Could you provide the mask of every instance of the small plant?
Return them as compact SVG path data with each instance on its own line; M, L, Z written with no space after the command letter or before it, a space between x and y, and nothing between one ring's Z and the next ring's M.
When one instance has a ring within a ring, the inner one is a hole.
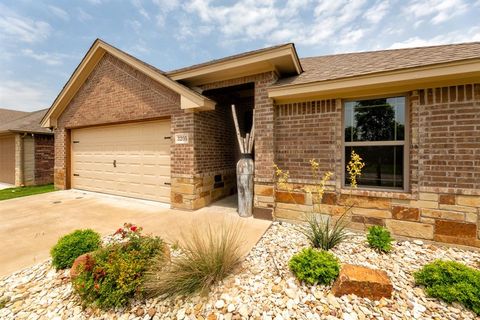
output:
M184 235L183 240L179 245L180 255L173 258L170 264L165 267L161 261L154 266L148 274L144 287L149 296L166 296L189 295L199 292L204 294L208 292L210 287L230 274L241 261L241 249L242 243L239 225L233 224L224 224L222 227L213 229L209 224L204 228L194 227L188 235Z
M428 295L432 297L439 298L449 303L458 302L470 309L478 315L480 315L480 270L475 269L454 261L447 261L438 260L426 265L414 274L416 284L425 286L425 290Z
M329 284L338 277L340 269L339 261L333 254L326 251L321 251L311 248L306 248L294 255L289 262L289 268L299 280L313 285L318 283L321 284Z
M379 226L372 226L368 228L367 240L370 247L380 252L386 253L391 251L392 247L392 241L394 240L391 236L389 230L383 227Z
M345 240L350 235L346 229L349 223L346 212L334 222L330 221L334 218L329 216L323 217L313 213L309 213L305 214L305 219L307 223L307 227L299 228L300 231L306 236L312 247L325 250L329 250Z
M60 238L55 246L51 250L52 264L57 270L69 268L71 267L75 259L81 255L98 249L101 243L101 238L98 233L90 229L83 230L77 230Z
M141 294L141 287L144 281L144 276L145 272L150 266L154 257L157 257L158 261L162 260L164 250L164 243L159 237L144 236L140 233L141 229L129 224L125 224L125 226L117 231L114 237L118 237L115 242L94 252L93 256L94 264L92 268L81 270L78 276L72 280L74 289L80 296L84 304L93 306L105 309L124 306L128 303L129 299Z

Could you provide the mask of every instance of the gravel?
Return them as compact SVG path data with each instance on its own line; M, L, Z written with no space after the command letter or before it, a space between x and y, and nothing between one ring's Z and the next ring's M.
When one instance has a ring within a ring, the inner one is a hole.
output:
M291 256L309 244L293 224L275 222L249 254L236 272L214 287L208 296L194 296L189 298L149 299L145 301L133 301L129 307L105 312L82 307L70 284L68 270L56 272L47 261L0 279L0 307L4 301L5 307L0 310L0 319L193 319L224 320L237 319L338 319L351 320L376 319L477 319L474 313L455 303L450 305L438 300L427 297L422 288L414 286L412 273L425 264L437 259L455 260L474 267L480 267L480 252L471 250L426 243L419 240L395 242L392 253L380 254L368 248L364 235L352 234L349 239L331 251L343 262L385 270L393 282L394 290L392 298L375 301L350 295L337 298L330 293L330 286L307 286L298 282L288 270L288 262Z

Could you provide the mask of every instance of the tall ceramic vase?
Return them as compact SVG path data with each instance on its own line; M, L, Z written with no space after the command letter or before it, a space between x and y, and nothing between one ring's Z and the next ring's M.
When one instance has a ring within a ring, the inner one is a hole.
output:
M242 217L248 217L252 216L253 204L253 191L254 185L253 181L254 167L254 162L251 154L242 154L242 158L238 161L236 170L237 172L238 203L238 214Z

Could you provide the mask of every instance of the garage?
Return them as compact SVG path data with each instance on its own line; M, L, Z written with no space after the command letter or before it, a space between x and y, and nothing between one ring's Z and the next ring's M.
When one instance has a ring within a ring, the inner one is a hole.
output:
M13 184L15 183L15 135L7 135L5 136L0 136L0 182L4 183Z
M163 120L117 125L72 129L71 134L71 188L131 197L170 203L170 156L171 128L170 121Z

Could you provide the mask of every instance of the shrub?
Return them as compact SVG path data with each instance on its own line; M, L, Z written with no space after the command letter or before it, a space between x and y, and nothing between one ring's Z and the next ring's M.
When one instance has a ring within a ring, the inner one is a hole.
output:
M416 284L425 286L425 290L428 295L432 297L439 298L449 303L456 302L461 303L473 311L480 316L480 270L475 269L454 261L447 261L437 260L426 265L414 274Z
M52 264L57 270L71 267L75 259L81 255L98 249L101 243L100 235L96 232L90 229L86 229L84 230L77 230L60 238L55 246L51 250Z
M332 217L323 217L313 213L305 214L306 218L307 226L299 229L306 236L312 247L325 250L329 250L345 240L349 234L347 230L348 222L348 218L346 214L342 214L339 218L334 221Z
M391 236L389 230L383 227L379 226L372 226L368 228L367 240L370 247L380 252L390 252L392 248L391 242L394 240Z
M242 244L239 224L224 224L219 228L213 229L209 224L204 228L193 227L191 231L188 235L184 235L183 240L179 245L180 255L172 259L171 263L165 267L161 261L154 266L149 272L144 286L145 290L149 296L163 296L190 295L197 292L203 293L207 293L212 285L223 279L234 270L234 269L241 261L241 248Z
M305 281L305 282L313 285L318 283L323 284L328 284L337 278L340 270L340 266L339 261L333 254L326 251L321 251L310 248L306 248L294 255L289 262L290 269L300 281Z
M116 234L126 241L116 242L98 250L93 254L94 266L88 270L81 270L79 275L73 281L73 286L75 290L80 296L84 305L90 305L105 309L123 306L127 304L130 298L133 298L137 294L141 294L141 286L144 280L144 273L151 264L154 257L163 257L164 243L159 237L146 236L140 235L141 228L137 228L133 225L127 233L124 228L119 230Z

